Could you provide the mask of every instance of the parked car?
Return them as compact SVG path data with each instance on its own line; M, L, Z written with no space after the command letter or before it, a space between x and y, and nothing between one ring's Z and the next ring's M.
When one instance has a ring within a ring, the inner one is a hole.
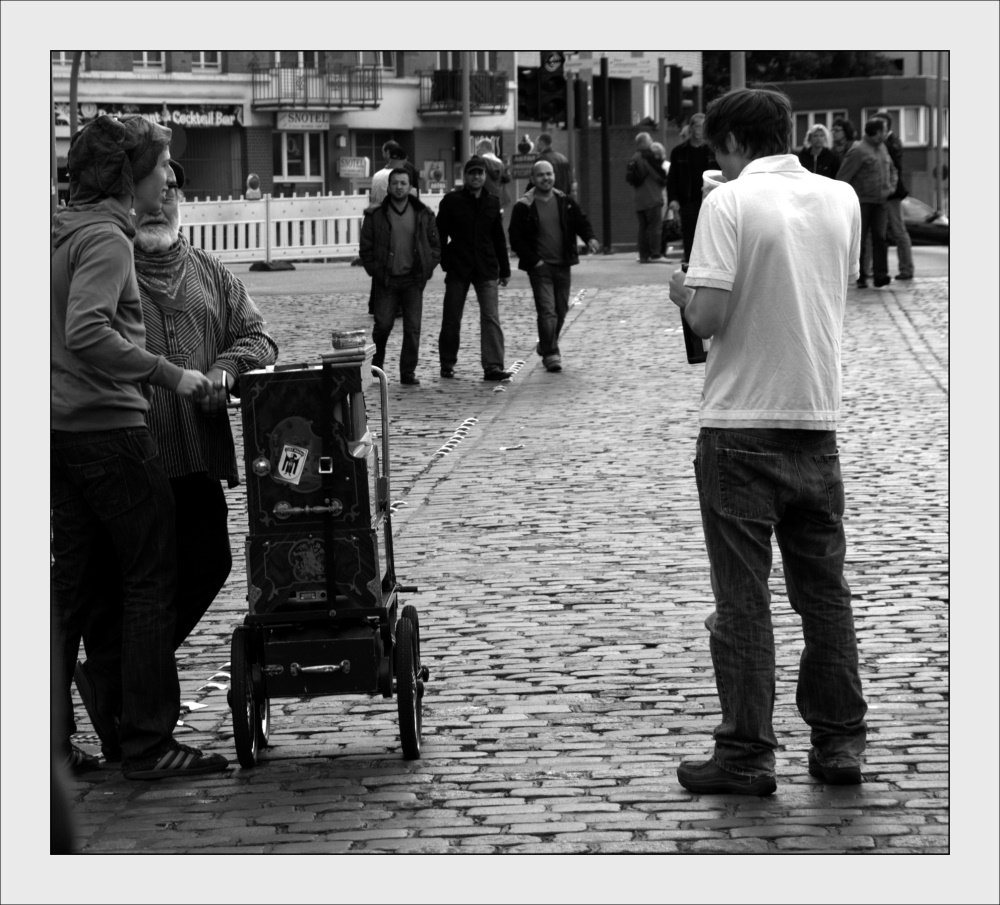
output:
M938 244L949 245L949 218L922 201L909 195L901 201L901 212L904 225L913 244Z

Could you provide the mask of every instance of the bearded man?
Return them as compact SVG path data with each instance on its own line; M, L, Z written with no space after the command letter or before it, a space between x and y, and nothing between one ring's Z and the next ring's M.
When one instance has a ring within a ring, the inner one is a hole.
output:
M227 399L242 374L276 362L278 348L265 329L265 321L241 282L211 254L190 246L180 231L183 173L182 165L170 159L173 178L169 178L161 211L141 215L137 222L134 253L148 351L203 373L213 382L214 391L195 403L154 387L147 418L174 496L177 552L176 623L173 644L175 651L199 622L228 578L232 564L228 527L228 509L221 481L234 488L239 482L234 442L227 410ZM120 756L116 729L120 692L120 673L115 656L120 647L120 624L92 622L83 632L88 661L77 664L75 679L108 761ZM115 563L103 563L98 567L115 569Z

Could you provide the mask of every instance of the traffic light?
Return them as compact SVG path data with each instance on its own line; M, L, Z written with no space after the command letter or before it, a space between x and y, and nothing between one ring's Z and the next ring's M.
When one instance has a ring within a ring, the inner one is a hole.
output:
M518 121L539 121L539 67L522 67L518 66L517 71L518 103Z
M541 51L542 64L539 68L539 118L543 121L555 123L566 121L566 81L564 73L564 53L556 51Z
M590 84L582 79L578 79L573 82L574 96L574 122L575 128L586 128L589 124L591 115L590 110Z
M667 120L679 123L685 119L687 111L693 109L693 101L684 99L684 91L683 80L692 76L692 71L685 69L679 65L671 65L668 92L667 105L665 113Z

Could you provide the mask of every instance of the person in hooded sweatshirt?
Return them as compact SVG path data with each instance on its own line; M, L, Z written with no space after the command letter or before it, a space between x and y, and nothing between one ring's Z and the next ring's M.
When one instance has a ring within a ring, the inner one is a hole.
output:
M173 648L176 558L172 491L146 420L150 384L196 399L213 392L213 383L205 374L145 350L145 332L131 240L135 233L131 216L160 210L168 179L170 130L138 117L100 116L73 137L68 154L70 205L56 214L53 221L50 288L50 474L52 554L51 586L53 635L58 658L53 670L53 700L67 701L77 652L73 647L86 621L109 603L93 570L88 568L99 543L112 543L122 574L123 610L121 740L124 776L137 780L225 770L227 758L180 745L172 738L180 707L180 690ZM96 759L72 745L72 706L54 731L53 750L75 773L97 766Z

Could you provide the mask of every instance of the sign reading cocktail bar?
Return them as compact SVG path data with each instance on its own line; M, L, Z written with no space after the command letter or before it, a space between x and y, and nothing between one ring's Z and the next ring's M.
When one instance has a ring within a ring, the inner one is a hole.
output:
M79 126L82 127L100 115L120 116L138 114L156 123L167 126L199 127L206 128L243 126L243 104L221 105L198 105L182 104L174 106L166 103L156 104L141 104L110 102L83 102L78 105ZM70 125L70 107L68 103L54 103L57 128Z

